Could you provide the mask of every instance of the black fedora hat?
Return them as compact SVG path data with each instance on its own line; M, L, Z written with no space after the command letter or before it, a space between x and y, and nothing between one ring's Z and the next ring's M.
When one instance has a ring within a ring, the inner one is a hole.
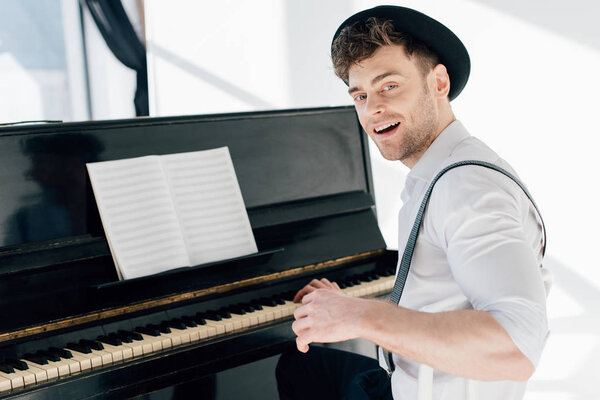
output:
M440 61L447 69L450 79L450 86L449 99L452 100L458 96L466 84L470 73L470 57L464 45L454 33L444 25L422 13L412 9L398 6L379 6L356 13L344 21L337 30L333 38L332 45L343 29L358 23L365 24L370 17L391 21L397 31L406 33L427 45L439 57Z

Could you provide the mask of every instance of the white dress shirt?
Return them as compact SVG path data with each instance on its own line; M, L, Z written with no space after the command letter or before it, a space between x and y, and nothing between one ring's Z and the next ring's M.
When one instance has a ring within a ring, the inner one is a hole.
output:
M545 271L541 268L543 238L540 220L532 204L519 186L503 174L480 166L461 166L446 173L436 184L425 213L400 305L409 309L427 312L435 312L471 309L487 311L498 321L521 351L535 366L538 362L548 334L544 280ZM517 176L513 169L484 143L469 134L459 121L454 121L442 132L408 174L402 196L403 206L399 214L399 240L400 258L424 195L433 177L447 165L464 160L480 160L495 164ZM434 370L431 379L431 370L409 359L393 355L396 366L392 379L394 400L412 400L424 398L423 391L432 391L427 397L437 400L509 400L522 399L527 382L500 381L496 382L473 381ZM427 382L428 378L434 384L427 390Z

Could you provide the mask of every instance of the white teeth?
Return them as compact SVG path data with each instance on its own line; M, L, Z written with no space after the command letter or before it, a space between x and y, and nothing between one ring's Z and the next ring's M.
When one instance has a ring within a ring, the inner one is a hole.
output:
M387 125L383 126L380 127L375 129L376 132L380 132L392 126L398 125L400 123L398 122L394 123L391 123Z

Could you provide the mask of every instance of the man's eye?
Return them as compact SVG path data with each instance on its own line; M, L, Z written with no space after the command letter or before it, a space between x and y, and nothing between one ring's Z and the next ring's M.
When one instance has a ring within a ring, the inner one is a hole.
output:
M395 84L390 84L385 86L384 86L383 90L386 91L392 90L393 89L397 87L397 85Z
M365 99L366 99L366 95L360 94L354 97L354 101L361 101Z

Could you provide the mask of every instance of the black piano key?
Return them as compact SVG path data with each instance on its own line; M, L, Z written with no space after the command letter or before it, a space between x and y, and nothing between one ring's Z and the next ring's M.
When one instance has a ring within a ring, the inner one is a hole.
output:
M72 342L68 343L66 347L69 349L82 353L87 354L91 353L91 349L89 346L78 343L77 343Z
M164 324L166 324L170 327L181 330L185 330L186 329L186 325L182 319L178 318L173 318L173 319L166 321L161 322Z
M158 331L161 333L171 333L171 331L169 327L163 324L148 324L146 327L150 329L153 329Z
M88 346L92 349L100 351L100 350L104 350L104 347L100 342L92 340L82 339L78 342L82 345Z
M55 347L52 347L48 350L54 352L64 359L70 359L73 357L71 352L65 349L63 349Z
M263 310L263 308L262 304L259 299L256 299L250 302L250 303L255 310Z
M271 297L276 304L277 305L283 305L285 304L285 300L281 297L276 295Z
M121 337L127 338L131 339L129 340L141 341L144 339L143 338L140 334L136 332L123 330L119 330L118 332L117 330L117 334L125 343L130 343L130 341L123 340L123 338Z
M114 346L118 346L122 345L123 341L116 336L102 335L97 337L97 341L101 342L102 343L106 343Z
M15 369L21 370L21 371L29 369L27 364L21 360L13 359L7 359L4 363L14 368Z
M14 369L11 365L3 363L1 364L0 365L0 371L9 374L14 373Z
M45 356L48 360L55 362L60 361L60 357L57 353L47 350L42 350L44 351L39 351L40 354Z
M196 313L194 318L198 323L198 320L204 320L209 319L215 321L221 321L222 317L218 314L216 312L212 311L213 312L200 312Z
M113 332L108 335L109 338L113 338L121 341L124 343L132 343L133 341L133 339L131 335L129 335L122 333L121 334L119 333Z
M230 312L220 309L218 310L209 310L202 313L195 314L201 318L216 321L220 321L225 318L231 318Z
M281 294L280 295L281 298L288 301L292 301L294 299L295 295L298 292L294 291L288 291Z
M23 356L23 358L27 360L38 364L43 365L47 364L47 357L42 354L38 352L34 353L28 353Z
M347 286L345 282L341 281L337 283L339 284L337 285L341 288L339 289L345 289Z
M257 302L261 304L261 305L273 307L277 305L277 302L272 298L268 298L265 297L257 299Z
M141 327L136 327L135 330L137 332L151 336L156 337L160 336L160 332L157 329L151 328L147 326L139 326Z
M206 321L205 320L201 318L198 320L197 320L192 317L188 316L184 316L180 318L184 323L186 326L191 327L195 327L199 325L205 325L206 323Z
M197 322L193 319L190 317L186 317L181 317L181 321L188 327L193 328L199 325L206 325L206 321L202 320L202 322Z
M244 315L246 314L246 310L242 307L238 305L233 305L229 306L222 310L229 312L229 313L233 313L239 315Z

